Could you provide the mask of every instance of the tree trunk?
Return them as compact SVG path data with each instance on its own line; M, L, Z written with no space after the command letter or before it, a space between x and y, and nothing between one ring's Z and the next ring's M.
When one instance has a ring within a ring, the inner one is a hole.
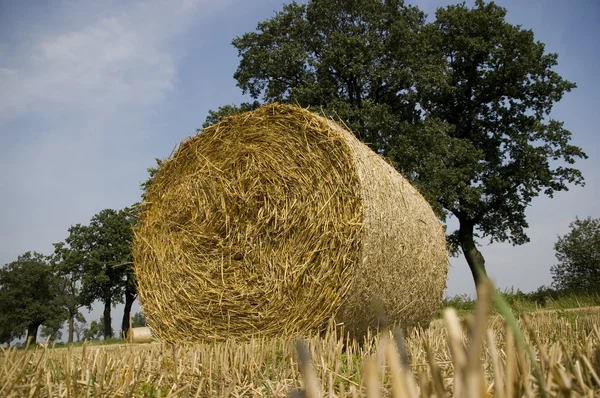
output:
M113 337L113 333L111 323L112 323L111 318L111 299L107 299L104 304L104 311L103 315L104 319L104 326L103 324L104 330L104 338L105 340Z
M28 326L27 333L27 339L28 341L31 336L31 344L35 344L37 341L37 336L40 323L35 323L37 324L32 324Z
M459 227L459 241L463 252L471 271L476 287L478 287L481 282L487 279L487 273L485 267L485 260L483 256L476 246L474 240L474 222L459 219L460 226Z
M122 329L121 327L123 338L126 338L129 328L129 323L132 305L135 300L135 291L129 288L129 283L128 287L125 292L125 304L123 317L122 322Z
M73 343L74 331L74 323L75 313L71 312L70 312L69 316L68 325L68 339L67 343Z

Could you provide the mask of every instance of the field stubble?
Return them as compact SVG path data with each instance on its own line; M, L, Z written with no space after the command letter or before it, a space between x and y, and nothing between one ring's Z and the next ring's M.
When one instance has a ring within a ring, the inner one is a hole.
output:
M281 339L255 339L245 342L228 341L189 345L165 345L159 344L73 347L56 349L40 345L23 350L13 348L0 351L0 397L135 397L278 396L371 397L387 396L400 397L531 397L535 396L568 397L592 397L600 395L600 310L596 308L565 312L547 311L521 316L519 323L525 340L520 339L500 316L487 317L489 302L482 302L471 316L459 320L454 309L446 309L443 320L434 321L428 329L413 328L404 332L385 330L361 344L344 339L333 326L325 336L296 341Z

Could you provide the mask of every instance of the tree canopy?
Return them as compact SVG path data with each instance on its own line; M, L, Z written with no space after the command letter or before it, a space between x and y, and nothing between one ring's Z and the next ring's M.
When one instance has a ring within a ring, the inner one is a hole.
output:
M38 329L42 324L59 325L66 319L65 313L57 302L59 295L58 280L54 276L46 256L36 252L26 252L15 261L8 264L0 270L0 332L3 342L8 342L16 337L22 337L27 331L27 339L31 338L34 344L37 340Z
M557 64L557 54L545 53L545 45L535 41L533 32L505 22L506 10L494 4L478 0L471 10L463 4L438 10L429 34L432 49L441 51L445 61L443 85L423 87L421 104L427 116L443 122L446 127L438 142L420 149L423 158L416 169L416 178L423 189L436 197L439 204L458 219L460 227L454 237L465 254L471 268L484 265L483 258L475 246L473 239L476 235L489 238L490 242L508 241L514 244L522 244L529 241L525 231L528 226L525 211L534 197L542 193L550 197L557 191L567 190L567 184L583 184L582 172L570 166L578 159L587 157L581 149L570 144L571 133L563 127L563 123L549 117L553 105L576 86L552 70Z
M570 231L558 239L554 247L558 264L554 265L551 270L554 285L557 289L586 293L597 293L600 288L600 220L589 217L585 219L578 218L569 225Z
M104 319L102 318L98 321L92 321L90 324L89 328L84 329L83 331L83 335L84 339L89 340L95 340L99 339L102 334L102 330L101 329L104 324Z
M114 304L125 302L124 324L128 325L129 314L126 309L130 309L136 294L135 282L132 270L132 261L131 246L133 235L132 226L136 217L130 208L120 210L106 209L93 216L88 226L79 224L70 228L68 236L64 243L55 245L58 264L57 269L64 274L71 275L77 275L81 282L81 286L69 302L71 324L77 314L78 305L84 305L90 307L97 299L104 304L103 320L104 318L103 333L105 338L113 337L111 309Z
M304 4L291 3L273 17L258 24L257 32L246 33L232 41L242 59L234 76L243 92L267 102L274 101L296 103L302 106L311 106L345 122L358 137L379 153L387 155L397 136L409 130L421 122L417 106L417 87L437 77L441 68L441 60L433 60L423 46L425 16L417 7L405 5L401 0L380 1L374 0L343 1L339 0L314 0Z
M273 17L258 24L257 29L234 39L232 43L242 59L234 76L243 92L258 100L288 102L311 107L345 123L364 142L391 161L424 195L443 221L449 213L458 219L459 229L450 234L449 241L453 248L462 250L476 282L485 276L485 261L477 246L478 238L486 238L491 242L522 244L528 241L525 210L536 196L542 194L552 197L556 191L568 190L568 184L583 184L583 175L572 166L578 158L587 158L583 151L570 143L571 133L558 121L549 116L554 104L576 86L556 73L557 54L546 53L544 44L535 40L533 32L506 22L506 9L478 0L472 9L463 4L438 9L435 21L428 24L421 10L400 0L311 0L304 4L290 3ZM207 123L249 107L245 104L239 107L226 106L210 114Z
M146 319L143 313L144 312L138 312L134 314L132 318L132 327L142 327L146 326Z

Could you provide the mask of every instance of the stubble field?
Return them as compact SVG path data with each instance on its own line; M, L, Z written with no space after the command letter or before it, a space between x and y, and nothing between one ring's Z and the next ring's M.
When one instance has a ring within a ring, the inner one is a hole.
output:
M600 395L600 309L596 307L565 311L543 311L518 315L520 332L516 333L501 316L488 316L490 301L478 304L474 315L459 319L452 309L446 310L443 318L433 322L428 329L384 330L361 344L344 339L334 328L323 337L314 337L301 340L271 339L256 339L246 342L208 342L196 345L165 345L157 343L137 345L93 346L55 348L39 345L23 349L12 349L0 351L0 397L206 397L210 396L251 397L315 396L332 397L386 396L401 397L529 397L538 396L561 397L592 397Z

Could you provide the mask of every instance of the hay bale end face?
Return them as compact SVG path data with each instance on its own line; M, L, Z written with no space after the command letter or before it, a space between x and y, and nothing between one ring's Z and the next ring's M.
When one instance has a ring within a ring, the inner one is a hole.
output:
M153 340L151 329L148 327L137 327L135 328L130 328L128 332L127 339L130 343L135 344L140 344L151 343Z
M134 233L134 266L139 285L139 295L149 324L159 339L169 341L195 341L207 339L246 338L255 335L303 334L323 330L332 316L358 339L377 323L372 304L378 302L388 319L406 326L427 323L439 307L446 282L448 261L444 230L428 204L412 186L379 156L334 122L295 106L270 104L251 112L227 118L184 141L162 166L147 194L147 204Z

